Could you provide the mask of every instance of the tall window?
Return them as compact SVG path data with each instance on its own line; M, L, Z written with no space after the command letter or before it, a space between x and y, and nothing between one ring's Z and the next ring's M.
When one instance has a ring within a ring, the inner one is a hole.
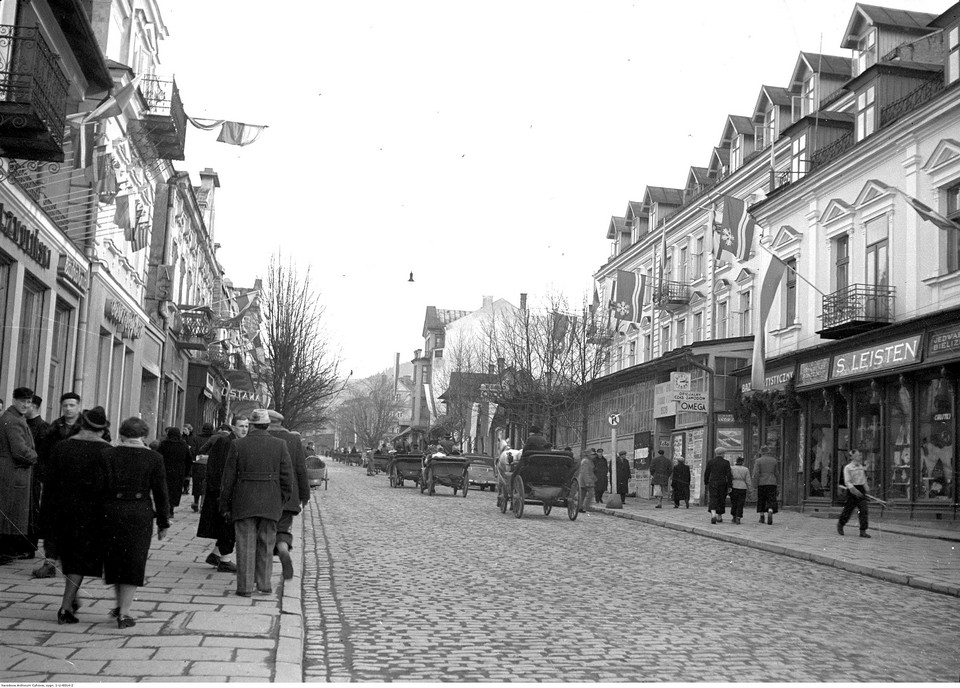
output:
M14 385L19 386L25 386L36 390L39 377L41 335L44 328L43 315L45 290L39 285L26 278L24 282L19 337L19 350Z
M702 341L703 335L703 315L701 311L694 314L693 329L691 340L693 342L697 342Z
M671 337L671 329L669 324L665 325L661 329L661 355L671 350L672 348L670 339Z
M631 366L635 365L637 363L636 356L636 340L628 342L628 365Z
M667 249L663 258L663 263L664 269L663 271L665 280L669 281L673 280L673 269L672 250Z
M860 141L872 134L875 129L876 112L875 99L875 86L870 86L857 96L857 110L856 121L857 141Z
M752 307L751 309L752 293L749 291L744 291L740 293L740 332L741 336L749 336L752 332Z
M652 359L652 338L650 334L643 335L643 350L642 354L645 362Z
M67 378L69 374L69 368L67 364L70 323L72 310L64 303L58 300L56 306L52 331L52 352L50 364L50 373L46 395L47 399L46 417L52 419L59 415L58 399L63 392L72 389Z
M775 141L777 133L777 105L770 103L764 114L764 146L770 145Z
M948 271L952 271L960 270L960 233L950 230L947 234L948 250L947 255ZM946 205L947 213L947 217L955 222L960 223L960 183L958 183L946 190L947 200Z
M888 264L889 258L888 254L889 248L888 239L883 239L867 247L866 268L866 280L867 284L877 288L874 296L868 293L866 307L868 316L883 319L889 316L888 307L888 302L883 291L889 284Z
M735 135L731 142L730 163L731 171L734 171L742 166L743 154L743 137L740 135Z
M715 338L720 339L727 337L728 307L727 301L722 301L717 304L717 318Z
M677 281L684 283L688 282L688 248L685 246L681 246L679 250L678 270Z
M835 272L835 290L840 291L849 287L849 236L845 234L834 240Z
M792 141L791 156L791 181L795 181L802 177L807 171L806 144L806 133L802 133Z
M786 273L785 298L785 325L790 326L796 322L797 302L797 281L796 272L797 262L796 258L792 258L786 261L787 268Z
M686 318L680 318L677 323L677 346L680 347L685 346L686 342Z
M801 103L801 116L809 115L817 110L817 93L818 75L812 72L803 83Z
M955 26L948 31L948 54L946 66L946 82L950 84L960 79L960 27Z
M856 58L857 74L858 75L877 62L876 47L876 30L872 29L858 41L858 53Z
M694 271L693 278L698 279L703 277L705 268L704 263L704 236L699 236L695 238L694 247Z

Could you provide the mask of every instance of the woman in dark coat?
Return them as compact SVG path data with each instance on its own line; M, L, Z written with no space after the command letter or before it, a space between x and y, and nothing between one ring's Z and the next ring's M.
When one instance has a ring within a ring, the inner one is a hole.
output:
M690 467L685 462L685 458L679 454L677 463L673 467L670 475L674 504L674 508L679 508L680 502L685 502L686 508L689 508L691 477Z
M169 503L169 517L173 517L175 507L179 506L182 493L182 484L186 466L193 462L189 446L182 436L180 429L176 427L167 427L166 432L166 437L160 444L157 451L162 454L168 491Z
M168 489L162 456L146 447L143 440L149 432L149 427L143 420L133 417L124 421L119 428L120 444L105 451L101 460L104 490L104 583L114 585L117 606L112 613L121 629L134 626L136 622L128 613L137 587L144 584L146 562L151 544L154 518L158 528L157 537L161 540L165 537L169 524Z
M103 570L102 495L102 474L100 470L103 452L111 447L101 436L109 425L103 408L99 406L82 412L78 420L81 428L77 434L57 444L49 457L42 506L43 523L49 524L61 558L65 581L61 607L58 612L58 624L77 624L76 610L80 607L78 595L84 576L100 576Z

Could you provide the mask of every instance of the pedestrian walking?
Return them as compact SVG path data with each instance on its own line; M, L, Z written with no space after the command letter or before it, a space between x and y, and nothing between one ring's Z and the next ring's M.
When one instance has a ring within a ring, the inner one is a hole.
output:
M107 448L102 454L101 472L103 484L103 526L104 532L103 579L106 584L114 586L116 606L111 613L120 629L136 626L136 620L130 616L130 609L137 587L144 585L146 564L153 535L153 524L156 519L158 540L163 540L169 527L168 490L162 455L145 446L144 441L150 431L146 422L136 417L124 420L119 429L119 446Z
M43 516L43 504L47 491L46 484L50 477L49 460L55 447L61 442L76 434L80 429L81 397L72 391L61 395L60 400L61 416L52 422L37 447L39 471L42 485L40 519L40 536L43 542L44 560L39 567L33 570L31 575L36 578L44 578L55 577L57 572L56 563L59 558L52 525L45 522Z
M22 387L14 390L12 404L0 416L0 565L31 555L35 551L28 537L31 510L32 490L32 474L37 461L37 454L30 429L24 417L33 399L33 389Z
M57 614L58 624L73 624L79 622L76 613L80 606L79 593L84 577L100 577L103 573L103 557L104 551L102 509L102 455L111 445L102 437L109 426L104 409L98 406L81 412L79 420L80 430L70 438L57 444L50 458L50 469L42 507L44 524L51 524L66 581L60 608Z
M672 462L665 456L665 452L661 449L657 453L651 462L650 468L651 482L653 490L653 496L657 501L655 508L662 508L664 493L667 491L672 470Z
M40 536L39 514L42 486L39 464L39 451L38 453L38 461L31 470L31 503L27 533L27 538L30 543L30 549L26 555L33 557L38 548ZM39 446L40 440L50 426L41 416L42 398L34 394L25 414L25 419L32 435L35 451Z
M235 573L237 568L234 558L235 536L233 523L226 520L220 512L219 505L223 472L230 446L234 440L246 436L249 429L249 421L245 416L239 415L234 418L234 425L222 424L218 430L201 449L201 453L206 453L208 457L206 472L206 488L199 519L197 537L215 539L213 550L207 555L205 562L223 573Z
M193 463L199 448L199 445L192 425L188 423L183 426L181 430L181 435L183 440L187 445L189 449L189 461L185 464L182 477L181 490L181 495L189 495Z
M274 554L280 559L283 578L288 581L294 574L292 559L289 552L293 549L293 518L299 514L310 498L310 489L306 471L305 453L299 436L285 429L282 424L284 416L271 408L268 412L270 423L268 431L272 437L279 438L286 443L293 470L291 495L284 504L282 514L277 524L276 544Z
M165 438L160 443L157 450L162 456L164 460L165 475L168 487L169 505L169 516L172 521L174 517L175 508L179 506L181 501L183 480L185 469L192 461L189 445L183 438L180 428L172 426L165 429Z
M609 465L603 453L602 448L598 448L593 458L595 471L595 480L594 489L595 503L599 505L603 505L603 495L607 489L609 476Z
M255 591L267 594L272 592L272 560L277 537L277 523L283 514L285 504L295 494L293 468L285 441L269 435L270 417L266 409L256 409L251 414L250 423L252 427L248 435L231 442L221 484L220 508L223 515L234 524L236 541L237 569L236 595L250 597Z
M731 469L732 481L730 494L731 506L731 516L734 524L740 525L743 515L743 508L746 500L747 494L751 486L751 479L749 470L743 465L744 461L743 456L738 456L735 461L735 465Z
M622 503L625 503L629 488L629 481L632 475L626 451L621 451L617 453L616 462L616 492L620 497Z
M766 522L770 526L773 522L773 515L778 512L777 501L777 491L780 480L779 471L779 463L771 451L769 445L762 445L760 449L760 455L754 465L753 476L754 483L757 487L757 511L760 515L760 523Z
M196 439L196 447L191 468L191 492L193 499L191 508L194 512L198 512L205 494L208 454L203 451L203 447L214 435L213 425L209 423L204 423L199 434Z
M844 535L844 527L856 508L858 513L860 537L865 538L871 537L867 532L869 524L868 501L868 484L862 454L859 450L853 450L850 454L850 461L843 469L844 484L846 489L846 500L837 524L837 530L840 535Z
M716 449L714 458L707 462L703 481L707 484L709 493L708 506L711 516L711 524L720 523L725 512L725 504L728 492L732 483L732 475L730 463L724 457L724 449Z
M596 450L591 450L582 454L580 465L580 469L578 477L580 486L580 496L579 513L586 513L586 510L592 502L595 492L596 473L595 462Z
M672 468L670 479L672 487L674 506L676 510L679 506L682 500L685 504L685 508L689 508L691 477L691 472L690 467L686 464L684 455L677 456L677 462Z

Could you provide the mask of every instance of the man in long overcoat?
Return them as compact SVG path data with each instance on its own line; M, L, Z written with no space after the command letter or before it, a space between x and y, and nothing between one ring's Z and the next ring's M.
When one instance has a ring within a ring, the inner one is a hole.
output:
M237 595L248 597L253 594L254 584L258 593L272 593L271 581L273 552L277 535L277 523L282 516L284 505L293 494L293 470L286 443L267 434L270 419L266 409L255 409L251 415L251 429L247 437L235 439L230 446L221 483L220 510L234 525L235 530L237 565Z
M651 484L653 488L653 495L657 500L656 508L662 508L663 498L668 489L673 465L671 460L666 457L664 450L660 449L653 459L649 469L651 477Z
M201 453L209 455L206 469L205 492L198 525L197 536L203 538L210 538L216 541L213 549L204 561L223 573L234 573L238 570L233 555L235 547L235 536L233 523L225 520L219 510L222 476L230 446L235 439L246 436L249 429L249 420L244 416L239 416L234 418L234 425L222 424L217 434L213 435L200 449Z
M269 434L273 437L281 439L286 443L293 467L293 482L291 495L285 502L282 515L277 525L277 538L274 553L280 559L284 580L292 579L294 573L290 551L293 547L293 532L292 525L294 516L300 513L301 509L309 500L311 495L306 470L306 456L299 436L285 429L282 424L284 416L271 408L268 412L270 421Z
M595 455L593 456L595 471L595 480L594 491L595 501L598 505L602 504L603 494L607 490L609 477L609 465L607 459L604 457L602 448L598 448Z
M708 487L709 493L709 508L711 516L711 524L722 522L722 516L725 512L725 505L728 492L732 487L733 477L730 463L724 457L724 449L716 449L714 458L707 462L704 477L704 481Z
M30 518L32 493L31 488L32 473L37 460L37 456L31 431L25 419L25 415L34 395L31 389L22 387L14 390L12 405L0 415L0 564L5 564L14 559L31 553L35 551L27 536Z

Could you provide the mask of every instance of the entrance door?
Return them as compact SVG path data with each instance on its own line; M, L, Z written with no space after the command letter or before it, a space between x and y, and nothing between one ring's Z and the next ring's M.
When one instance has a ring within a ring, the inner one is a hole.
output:
M835 452L833 458L831 475L829 479L831 487L830 497L833 504L842 504L846 497L845 490L841 490L839 486L843 469L849 461L849 453L851 446L850 429L848 423L848 404L843 395L837 392L834 396L833 410L834 432L834 442Z

